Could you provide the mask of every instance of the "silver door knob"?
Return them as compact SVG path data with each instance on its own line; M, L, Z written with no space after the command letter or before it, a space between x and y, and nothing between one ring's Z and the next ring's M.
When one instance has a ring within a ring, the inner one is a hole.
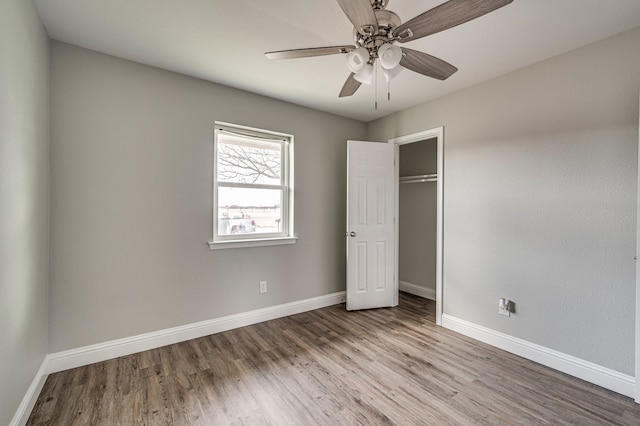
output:
M351 231L349 234L349 236L354 237L358 236L357 235L355 231Z

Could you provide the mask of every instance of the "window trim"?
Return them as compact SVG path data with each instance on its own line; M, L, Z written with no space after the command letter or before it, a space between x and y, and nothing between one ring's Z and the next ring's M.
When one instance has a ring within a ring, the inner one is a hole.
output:
M260 247L282 245L287 245L296 244L298 237L282 237L280 238L257 239L237 240L215 241L208 242L209 247L211 250L240 248L253 247Z
M294 244L298 238L294 236L294 184L293 180L294 172L293 165L294 139L293 135L223 122L216 121L214 125L213 180L213 199L212 230L213 235L212 240L208 243L211 250L218 249L246 247L253 247ZM256 139L277 141L282 143L281 156L281 185L265 184L230 184L226 182L218 182L217 171L217 165L218 137L221 132L229 133ZM272 189L282 190L281 208L282 220L282 232L259 234L238 234L226 236L218 235L218 191L219 187L242 187Z

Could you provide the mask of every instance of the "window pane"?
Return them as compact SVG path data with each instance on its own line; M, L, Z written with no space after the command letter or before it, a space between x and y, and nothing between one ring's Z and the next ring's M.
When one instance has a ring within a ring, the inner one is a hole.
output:
M219 182L279 185L281 181L281 152L282 142L264 141L232 135L220 134L217 146L217 178Z
M280 233L283 229L281 210L282 190L218 187L218 235Z

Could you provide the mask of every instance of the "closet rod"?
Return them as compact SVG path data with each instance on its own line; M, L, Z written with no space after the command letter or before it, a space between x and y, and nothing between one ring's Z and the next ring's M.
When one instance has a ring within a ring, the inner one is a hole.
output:
M437 178L437 174L430 174L426 175L406 176L404 176L399 178L399 183L403 184L406 183L415 183L430 182L434 182L438 180Z

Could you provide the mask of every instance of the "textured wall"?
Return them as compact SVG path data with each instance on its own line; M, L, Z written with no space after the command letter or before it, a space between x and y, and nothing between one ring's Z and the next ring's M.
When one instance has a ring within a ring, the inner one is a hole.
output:
M635 263L638 123L638 86L640 74L640 28L628 32L526 68L463 91L368 124L368 138L382 140L441 126L445 126L444 173L444 313L634 376ZM496 314L500 296L515 301L517 314L509 318Z
M0 402L0 424L6 425L10 422L47 353L47 327L48 209L49 112L48 105L49 86L48 77L48 39L30 1L18 0L3 0L0 4Z
M52 48L52 244L50 353L345 290L345 210L346 140L364 138L365 124L115 58L54 41ZM216 120L287 133L295 136L295 231L299 239L296 245L209 251L207 244L212 235L213 124ZM258 283L263 279L269 282L269 293L258 294Z

